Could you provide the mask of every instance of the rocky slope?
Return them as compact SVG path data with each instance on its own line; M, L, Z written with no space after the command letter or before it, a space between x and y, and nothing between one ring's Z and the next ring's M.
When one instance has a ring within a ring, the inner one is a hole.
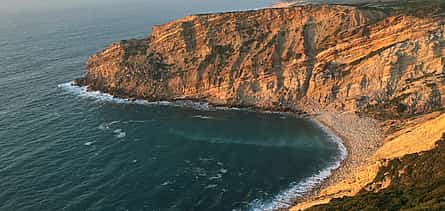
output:
M366 111L380 115L386 111L410 114L430 111L441 107L445 102L444 94L445 50L443 17L433 15L423 17L395 14L388 10L371 8L333 5L309 5L297 7L266 9L255 11L197 15L187 17L153 28L152 34L147 39L122 41L114 44L89 59L86 76L76 82L82 85L89 85L91 89L105 91L117 96L153 100L191 99L232 106L248 106L270 109L308 110L315 107L349 111Z
M368 146L369 160L364 161L352 172L347 172L348 177L321 190L318 198L302 203L293 210L328 202L333 198L358 194L356 198L335 201L319 209L335 209L344 208L356 202L384 203L375 198L398 196L419 199L411 192L403 192L405 187L382 179L381 175L391 175L391 181L414 181L416 176L412 174L399 176L393 173L410 168L417 158L425 158L420 154L399 158L408 154L432 149L436 142L445 131L445 114L441 113L445 104L445 42L443 33L445 28L445 3L440 0L426 0L378 1L369 0L359 5L306 5L284 8L272 8L253 11L194 15L154 27L150 36L140 40L128 40L115 43L90 58L87 64L87 72L84 77L76 80L77 85L87 85L89 89L103 91L119 97L152 100L193 100L228 106L249 107L271 110L305 111L318 114L328 111L355 113L381 120L385 133L377 134L373 146ZM345 135L356 134L365 143L367 134L356 130L352 125ZM421 187L430 188L434 185L428 183ZM431 151L432 156L443 156ZM376 140L381 136L385 136L385 140Z
M445 210L445 171L442 170L445 168L445 133L438 143L436 148L426 152L411 154L389 161L387 165L381 167L373 181L367 185L355 196L332 200L329 204L316 206L307 210ZM379 189L385 183L387 187L379 191L375 191L376 185Z
M433 112L428 114L412 117L397 124L401 129L396 132L387 133L382 145L375 150L360 152L365 154L366 159L361 164L345 168L352 163L347 163L338 171L347 173L336 178L336 171L331 178L335 179L335 182L320 188L313 196L307 197L304 201L299 200L297 204L289 210L295 211L306 209L318 204L328 204L321 207L321 209L334 210L338 209L335 204L330 203L332 199L350 197L359 198L361 193L380 193L392 185L400 187L401 183L396 183L390 178L398 176L394 172L384 173L385 177L380 177L382 169L387 169L392 162L396 162L402 157L412 154L420 154L426 151L434 150L437 142L445 132L445 114L442 112ZM357 129L356 125L361 125L360 120L346 125L342 123L343 116L335 116L336 122L331 122L323 121L324 124L330 125L341 126L335 132L349 131L344 138L347 144L352 142L354 145L366 142L358 147L362 149L373 148L374 138L365 131ZM375 200L399 200L396 198L390 198L390 195L383 195L377 194ZM415 168L408 161L397 168ZM445 165L445 160L435 159L436 165ZM418 164L418 168L429 168L431 164L425 163L423 164ZM361 137L353 134L358 132L370 137ZM414 177L411 171L406 173L405 177ZM350 150L350 157L354 157L354 150ZM372 129L371 125L367 126ZM384 208L383 204L380 209Z

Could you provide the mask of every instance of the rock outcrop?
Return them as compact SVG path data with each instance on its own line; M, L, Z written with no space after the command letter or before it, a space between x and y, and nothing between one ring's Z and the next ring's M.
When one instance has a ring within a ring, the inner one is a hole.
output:
M392 116L396 110L399 115L425 112L441 108L445 103L445 62L444 19L434 14L425 17L399 14L389 10L372 8L334 5L308 5L288 8L272 8L252 11L197 15L186 17L154 28L147 39L122 41L114 44L89 59L86 76L76 82L82 85L89 85L90 89L99 90L121 97L146 99L151 101L189 99L230 106L247 106L277 110L291 110L332 109L344 111L365 112L381 117Z
M382 120L387 135L382 146L376 143L369 162L373 165L363 164L346 179L321 190L317 197L291 209L297 210L328 202L333 198L358 195L352 198L344 198L313 209L324 210L352 207L351 203L360 202L364 206L377 204L390 195L398 196L418 200L429 190L433 190L436 183L426 183L421 192L403 192L405 187L400 181L407 181L408 186L419 178L429 177L421 171L409 170L422 175L404 175L395 173L416 167L418 158L433 165L434 159L422 154L406 155L432 149L444 131L445 79L445 3L440 0L380 0L367 0L356 6L328 5L306 5L283 8L271 8L252 11L194 15L155 27L148 38L137 40L128 40L115 43L90 58L87 64L87 75L75 81L79 85L86 85L92 90L99 90L120 97L153 101L164 100L187 100L206 101L212 104L241 107L252 107L269 110L282 110L314 112L330 110L363 114ZM425 153L442 159L443 139L438 149ZM440 177L444 175L436 172L427 172ZM422 206L432 201L424 199ZM387 182L386 177L399 183Z

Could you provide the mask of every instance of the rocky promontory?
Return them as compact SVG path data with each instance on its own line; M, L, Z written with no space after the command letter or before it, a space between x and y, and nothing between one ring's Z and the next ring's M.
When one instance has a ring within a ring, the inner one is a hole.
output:
M319 119L341 135L353 134L353 138L359 137L361 146L371 143L368 160L353 167L358 171L346 173L350 178L321 190L318 197L292 209L297 210L328 202L333 198L371 193L390 187L389 191L401 189L383 178L382 174L394 181L412 181L422 177L394 175L405 168L413 168L414 158L420 157L434 163L423 155L403 156L433 149L445 130L445 117L442 113L445 102L445 4L440 0L369 1L345 5L308 4L281 8L270 8L248 11L193 15L154 27L148 38L120 41L90 57L86 66L87 72L84 77L76 80L76 84L124 98L153 101L166 100L191 100L232 107L250 107L268 110L304 111L316 115L324 114ZM342 120L342 112L379 120L375 125L383 130L374 136L385 140L367 141L367 133L355 130L353 124L340 127L352 127L342 133L339 125L332 127ZM356 198L334 201L332 206L338 208L360 200ZM441 143L441 148L431 152L435 157L443 147ZM322 210L333 208L328 206L318 208ZM408 192L410 198L415 198L414 193ZM336 113L326 116L326 112Z
M394 111L405 114L428 112L444 105L445 63L444 18L432 15L425 17L401 14L393 15L393 11L371 7L362 7L331 5L307 5L285 8L273 8L250 11L189 16L166 24L154 27L150 36L146 39L121 41L113 44L90 58L87 65L87 73L85 77L76 81L82 85L88 85L90 89L103 91L122 97L146 99L150 101L188 99L232 106L248 106L270 109L306 110L313 107L349 111L386 112L390 114Z

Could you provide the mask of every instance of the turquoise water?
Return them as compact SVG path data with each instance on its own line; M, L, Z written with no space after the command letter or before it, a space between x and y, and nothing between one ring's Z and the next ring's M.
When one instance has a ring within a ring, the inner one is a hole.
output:
M191 0L185 5L178 1L140 1L132 0L127 3L97 4L83 7L41 10L0 17L0 114L0 210L221 210L267 208L277 207L302 192L327 174L326 169L336 164L341 154L338 146L324 131L311 121L275 114L256 113L240 110L217 109L195 104L177 106L166 103L150 104L130 104L96 93L86 93L80 88L72 87L66 83L84 74L84 65L88 56L117 40L148 36L151 26L194 13L260 8L272 4L272 1L207 1Z

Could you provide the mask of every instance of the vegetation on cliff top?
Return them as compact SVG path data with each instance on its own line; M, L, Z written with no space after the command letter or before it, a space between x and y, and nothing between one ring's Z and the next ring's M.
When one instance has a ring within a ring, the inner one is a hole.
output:
M328 204L315 206L308 210L426 210L438 210L445 209L445 132L442 139L437 142L437 147L430 151L407 155L398 159L390 160L387 165L381 167L374 181L366 186L360 193L352 197L346 197L338 199L334 199ZM387 188L381 189L384 184L390 182Z
M372 8L381 8L398 12L398 13L419 16L429 16L432 14L437 14L443 12L445 8L445 2L442 0L388 0L384 1L380 0L373 1L360 1L364 3L358 3L358 6Z

